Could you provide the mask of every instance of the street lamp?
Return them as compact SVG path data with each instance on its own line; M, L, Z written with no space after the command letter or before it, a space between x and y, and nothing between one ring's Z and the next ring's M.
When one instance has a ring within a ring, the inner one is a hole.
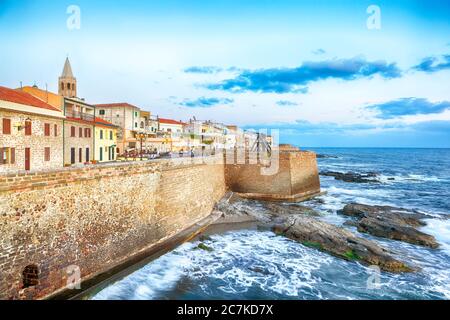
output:
M145 138L145 134L143 133L138 133L137 136L138 139L140 139L140 159L142 162L143 156L143 139Z

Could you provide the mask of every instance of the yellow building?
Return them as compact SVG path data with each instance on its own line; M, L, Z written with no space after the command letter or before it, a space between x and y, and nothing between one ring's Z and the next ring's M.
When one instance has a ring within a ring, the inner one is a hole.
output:
M57 108L57 109L61 110L63 109L64 101L64 97L60 95L50 92L51 91L40 89L36 85L32 86L26 86L16 89L20 91L26 92L36 97L50 105Z
M118 127L106 121L99 118L95 118L95 124L94 147L94 159L98 162L108 162L117 160L117 131Z

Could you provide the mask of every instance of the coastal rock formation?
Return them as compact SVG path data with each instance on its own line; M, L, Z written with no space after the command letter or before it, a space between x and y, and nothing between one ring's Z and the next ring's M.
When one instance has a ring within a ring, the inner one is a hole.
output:
M402 262L392 257L389 252L372 241L358 237L348 230L317 219L319 212L299 204L287 204L258 201L244 199L232 193L228 193L216 206L216 210L222 213L222 217L216 223L254 222L259 225L273 229L276 233L284 235L305 245L331 254L349 261L357 261L366 264L379 266L383 270L393 272L409 272L414 270Z
M374 172L360 173L349 172L345 173L332 171L322 171L321 170L320 175L325 176L329 176L333 177L337 180L340 180L345 182L360 183L380 183L380 181L375 178L379 175L378 174Z
M355 203L352 203L347 205L341 210L338 213L358 219L347 224L356 226L359 232L369 233L375 236L402 241L432 248L436 248L439 246L434 237L424 233L415 228L426 225L423 221L427 216L417 211L387 206L373 206Z
M325 159L329 158L333 159L337 159L338 157L336 156L324 154L316 154L316 158L320 159L324 158Z
M408 272L413 270L403 263L393 258L388 251L371 241L356 236L349 231L344 229L310 217L302 215L295 215L289 217L281 223L274 226L275 232L282 234L305 245L310 246L329 253L335 256L351 261L359 261L369 265L377 265L383 270L393 272Z

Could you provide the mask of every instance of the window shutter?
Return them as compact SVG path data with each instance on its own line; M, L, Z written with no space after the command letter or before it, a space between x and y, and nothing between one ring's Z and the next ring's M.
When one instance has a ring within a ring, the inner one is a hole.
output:
M11 120L9 119L3 118L3 134L11 134Z
M50 136L50 124L46 123L44 125L44 132L45 136Z
M50 147L45 147L45 159L43 160L47 161L50 161Z
M83 137L83 128L80 127L79 130L79 136L80 138Z
M25 121L25 135L31 135L32 133L32 125L31 121Z
M15 148L11 148L10 151L10 164L15 164Z
M56 123L54 126L54 136L57 137L58 135L58 127Z
M75 137L75 128L73 125L71 128L71 137Z

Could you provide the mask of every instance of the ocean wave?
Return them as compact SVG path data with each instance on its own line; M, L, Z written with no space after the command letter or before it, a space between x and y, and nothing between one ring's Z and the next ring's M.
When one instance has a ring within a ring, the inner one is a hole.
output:
M448 182L448 180L434 176L429 176L417 174L399 175L384 175L382 174L376 177L381 181L381 182L390 184L391 183L416 183L437 182Z
M440 245L442 251L449 256L450 256L450 219L427 219L424 221L428 224L420 229L421 231L433 235L436 239Z

